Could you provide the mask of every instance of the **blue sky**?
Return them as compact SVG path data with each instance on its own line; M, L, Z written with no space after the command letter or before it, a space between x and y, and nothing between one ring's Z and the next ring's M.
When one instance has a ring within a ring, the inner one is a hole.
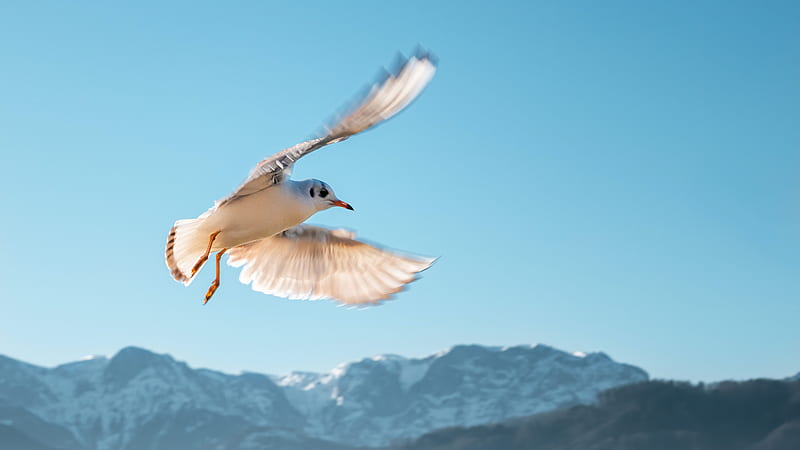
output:
M255 2L139 2L123 5L92 2L19 2L0 5L0 182L5 206L0 227L0 353L49 366L91 354L112 354L128 344L170 353L194 366L284 374L292 369L324 371L341 362L381 353L421 356L460 343L511 345L543 342L570 351L604 351L616 359L641 366L656 377L696 380L786 376L800 371L800 126L800 61L797 44L800 9L795 2L508 2L504 3L348 2L269 3ZM166 235L174 219L195 217L238 185L258 160L310 136L400 51L410 52L420 42L440 57L438 76L411 109L381 127L303 159L293 177L325 179L357 211L329 210L312 218L312 223L351 228L373 242L442 259L394 303L363 310L349 310L328 302L297 302L265 296L238 283L238 269L224 268L221 288L208 306L200 304L214 273L207 268L189 289L172 280L162 260Z

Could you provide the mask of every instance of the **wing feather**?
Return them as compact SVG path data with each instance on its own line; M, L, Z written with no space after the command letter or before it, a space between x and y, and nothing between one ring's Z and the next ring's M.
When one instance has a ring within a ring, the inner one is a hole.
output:
M242 267L240 282L251 285L254 290L281 297L314 300L328 298L352 305L375 304L402 290L407 284L415 280L416 274L426 269L433 263L433 259L402 255L354 239L354 234L341 230L334 230L308 225L298 225L278 235L230 249L228 264L235 267Z
M327 145L347 139L351 136L366 130L390 118L400 112L418 96L435 74L436 68L434 59L428 53L421 53L406 60L394 75L389 74L381 81L375 84L362 99L354 102L355 106L343 115L339 116L333 125L327 127L324 136L294 145L262 160L251 172L246 180L230 195L216 202L217 206L268 188L281 182L288 177L295 162L302 157Z

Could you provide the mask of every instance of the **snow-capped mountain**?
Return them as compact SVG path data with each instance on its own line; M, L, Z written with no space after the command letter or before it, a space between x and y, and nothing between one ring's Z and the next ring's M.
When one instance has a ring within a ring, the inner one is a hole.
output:
M285 388L289 400L308 420L308 432L315 436L358 445L384 445L397 439L414 437L438 428L492 423L576 404L593 402L598 392L614 386L647 380L648 376L643 370L613 361L603 353L576 356L544 345L495 348L471 345L456 347L422 359L408 359L393 355L382 355L339 366L327 374L293 373L278 379L277 383Z
M46 443L54 447L90 449L159 448L210 448L223 443L227 437L260 426L284 427L294 429L302 428L305 420L288 402L282 391L266 375L254 374L230 375L203 369L195 370L167 355L160 355L129 346L109 360L101 357L47 369L4 358L0 360L0 405L12 408L22 408L46 423L70 434L72 439ZM0 422L16 422L16 416L0 417ZM23 432L29 429L20 427Z
M125 348L112 358L97 357L47 369L0 356L0 425L9 426L50 448L78 449L283 448L343 448L342 445L385 445L398 439L412 438L445 426L467 426L501 421L574 404L594 402L597 392L613 386L646 380L648 375L639 368L614 362L603 353L573 355L544 345L497 348L462 345L418 360L391 355L377 356L342 365L325 374L299 372L279 377L250 373L232 375L205 369L194 369L168 356L133 347Z

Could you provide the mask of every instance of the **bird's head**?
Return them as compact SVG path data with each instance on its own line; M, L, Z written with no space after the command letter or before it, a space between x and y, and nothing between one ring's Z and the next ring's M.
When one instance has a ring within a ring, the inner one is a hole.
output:
M309 196L315 206L316 210L321 211L336 206L348 209L352 211L353 207L347 203L337 198L331 187L326 183L316 179L312 179L307 181L307 185L304 194Z

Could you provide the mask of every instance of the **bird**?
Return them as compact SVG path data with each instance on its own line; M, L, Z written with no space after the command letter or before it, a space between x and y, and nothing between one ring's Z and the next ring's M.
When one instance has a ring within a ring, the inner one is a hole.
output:
M212 207L196 218L176 220L168 235L165 253L166 264L173 278L187 287L214 252L216 275L202 302L207 304L220 286L220 264L222 256L227 254L229 266L241 267L239 282L251 285L253 290L279 297L308 300L331 299L346 305L361 306L377 304L389 299L434 263L435 259L402 253L358 240L353 231L310 225L304 222L318 212L334 207L355 210L350 204L338 198L329 184L317 179L294 181L290 177L293 166L300 158L328 145L340 142L381 123L403 110L418 97L437 71L437 60L428 52L418 50L414 56L399 59L394 71L388 71L335 120L314 138L285 149L260 161L241 185L227 196L214 202Z

